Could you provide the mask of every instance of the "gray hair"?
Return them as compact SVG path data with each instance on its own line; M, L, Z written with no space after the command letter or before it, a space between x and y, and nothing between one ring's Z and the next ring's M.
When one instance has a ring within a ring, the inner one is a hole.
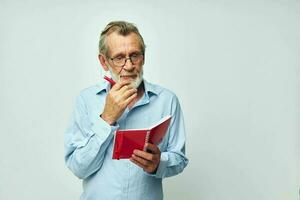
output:
M124 21L113 21L109 23L101 33L99 43L99 54L104 54L102 55L108 56L108 52L109 50L107 45L106 44L106 37L110 34L114 32L116 32L121 35L124 36L126 36L130 34L130 33L134 33L137 34L140 39L141 49L142 54L144 55L145 53L145 49L146 47L143 38L139 32L137 27L132 23L131 23Z

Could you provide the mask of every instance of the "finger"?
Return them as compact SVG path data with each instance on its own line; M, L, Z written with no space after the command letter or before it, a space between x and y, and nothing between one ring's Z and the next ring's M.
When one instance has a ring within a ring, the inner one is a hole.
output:
M146 143L145 145L145 149L146 149L155 154L159 153L160 151L160 150L157 145L149 143Z
M137 94L138 93L135 93L133 94L124 101L124 103L126 106L130 104L130 102L134 100L136 98Z
M133 155L139 157L140 157L149 161L152 161L153 159L153 154L143 151L138 150L134 150Z
M120 82L117 82L111 89L115 91L116 91L120 90L123 86L128 85L132 82L129 81L124 81Z
M118 92L122 95L128 91L134 89L132 90L136 89L129 85L125 85L121 88L120 89Z
M130 158L130 161L142 168L145 169L146 169L146 166L145 166L137 161L133 158Z
M141 157L137 156L133 154L132 157L132 159L136 161L146 167L150 166L152 163L152 162Z
M125 100L131 96L135 93L137 93L137 89L133 88L128 90L122 95L123 100L124 99Z

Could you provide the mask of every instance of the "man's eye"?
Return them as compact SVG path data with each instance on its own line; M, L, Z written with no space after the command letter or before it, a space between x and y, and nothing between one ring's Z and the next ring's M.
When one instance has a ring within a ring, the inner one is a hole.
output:
M138 55L136 54L132 54L134 55L131 55L132 60L133 59L137 59Z
M116 61L120 61L124 59L125 58L120 56L113 59Z

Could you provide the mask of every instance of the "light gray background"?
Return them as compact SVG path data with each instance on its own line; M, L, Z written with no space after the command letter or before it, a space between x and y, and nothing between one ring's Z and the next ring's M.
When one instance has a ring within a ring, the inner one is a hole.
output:
M299 126L300 114L300 22L300 1L126 1L56 1L26 1L0 0L0 121L1 125L0 154L0 199L7 200L59 199L68 200L78 199L81 192L81 181L65 168L63 157L63 134L72 109L75 97L81 89L96 83L101 79L101 73L97 59L97 46L99 33L110 20L128 20L137 24L147 44L145 71L146 79L162 85L172 90L178 95L184 112L187 132L187 152L190 162L183 174L164 180L165 199L221 200L299 200L300 174Z

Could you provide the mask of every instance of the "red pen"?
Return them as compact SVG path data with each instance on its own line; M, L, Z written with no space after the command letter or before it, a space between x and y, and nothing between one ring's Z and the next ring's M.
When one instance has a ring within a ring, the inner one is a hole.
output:
M106 76L104 76L104 79L108 81L111 85L112 87L116 82L110 78Z

